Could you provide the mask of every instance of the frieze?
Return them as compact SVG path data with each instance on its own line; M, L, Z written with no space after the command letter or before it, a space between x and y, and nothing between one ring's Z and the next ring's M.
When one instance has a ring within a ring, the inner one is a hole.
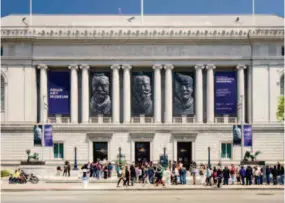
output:
M17 28L9 27L2 27L1 34L1 39L18 38L25 38L48 39L172 39L230 39L265 38L284 39L284 32L283 27L253 28L241 27L238 28L234 27L158 27L33 27L29 28L15 27Z

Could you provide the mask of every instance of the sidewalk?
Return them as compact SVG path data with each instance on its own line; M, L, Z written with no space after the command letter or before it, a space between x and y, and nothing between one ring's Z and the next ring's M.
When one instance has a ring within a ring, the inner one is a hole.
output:
M102 191L109 191L132 190L163 190L218 190L219 188L215 186L191 185L172 185L164 187L162 186L157 187L153 185L147 184L146 185L140 184L135 184L135 186L130 186L126 187L124 186L116 187L116 183L109 183L99 184L101 183L95 184L89 183L85 189L82 183L45 183L41 182L37 184L33 184L29 183L25 184L9 184L3 181L1 185L2 191L6 192L33 191L97 191L95 190ZM263 185L259 186L253 185L249 186L233 185L229 185L227 186L223 186L219 190L284 190L284 186L279 185L275 186L271 185Z

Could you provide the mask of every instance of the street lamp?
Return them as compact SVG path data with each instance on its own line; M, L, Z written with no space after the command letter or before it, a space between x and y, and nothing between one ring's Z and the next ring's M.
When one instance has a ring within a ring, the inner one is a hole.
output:
M77 147L74 147L74 170L78 170L77 163Z
M122 167L122 162L121 157L122 159L121 147L118 148L119 152L119 166Z
M242 128L244 128L243 124L244 126L243 119L243 96L245 95L240 95L240 100L239 105L238 103L240 113L240 117L239 121L241 126L241 160L243 160L243 152L244 138L243 139L244 135L243 137L244 133L244 129Z
M210 160L210 147L208 147L208 167L211 167Z

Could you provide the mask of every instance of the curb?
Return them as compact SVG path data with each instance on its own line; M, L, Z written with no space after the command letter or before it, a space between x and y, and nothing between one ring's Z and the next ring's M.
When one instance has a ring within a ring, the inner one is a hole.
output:
M284 190L284 188L156 188L150 189L146 188L126 189L127 188L117 189L118 188L110 189L93 189L85 188L87 189L79 188L72 188L68 189L60 188L46 188L42 189L3 189L0 191L5 192L22 192L41 191L179 191L184 191L195 190L195 191L199 190L203 191L208 190L208 191L212 190L214 191L221 190L240 190L238 191L244 190L248 190L246 191L253 190L257 191L260 190Z

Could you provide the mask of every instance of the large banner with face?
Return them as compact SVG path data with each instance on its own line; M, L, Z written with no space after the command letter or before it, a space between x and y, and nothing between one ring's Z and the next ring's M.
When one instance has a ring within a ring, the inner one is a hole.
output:
M173 104L173 115L176 116L189 115L193 115L195 114L194 99L194 73L190 72L174 72L173 75L173 97L174 95Z
M69 115L70 113L70 73L65 71L64 72L56 71L48 71L48 111L49 115L54 115L58 114L63 115Z
M143 115L148 116L153 116L153 85L152 80L153 82L153 76L152 72L132 72L132 115L135 116Z
M34 146L42 146L43 132L43 125L34 125L34 130L33 128L34 136Z
M241 145L242 131L241 125L234 125L233 128L233 145Z
M100 115L105 116L111 116L112 112L112 108L111 87L111 76L110 72L91 72L90 75L90 115L92 116L96 116Z
M215 111L216 115L231 115L235 116L237 112L237 89L236 72L232 71L230 72L216 72L215 75Z

